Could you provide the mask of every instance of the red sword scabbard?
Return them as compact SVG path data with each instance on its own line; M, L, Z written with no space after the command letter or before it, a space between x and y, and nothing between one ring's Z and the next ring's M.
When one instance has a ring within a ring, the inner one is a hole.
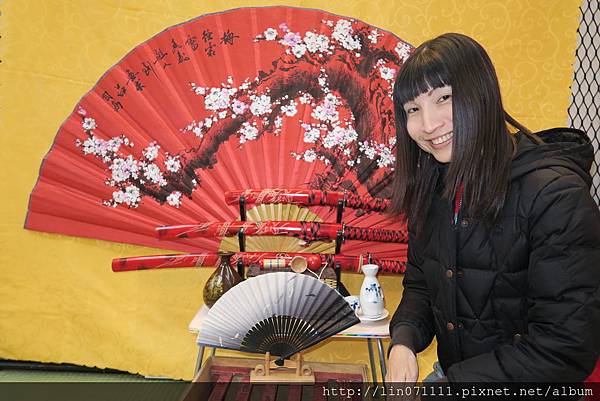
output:
M146 256L113 259L112 264L112 271L117 272L169 268L198 267L213 267L217 265L219 257L217 253L194 253L190 254L174 254Z
M399 230L391 230L376 228L346 226L342 224L299 221L274 221L258 222L235 221L231 222L221 222L192 224L158 227L156 231L159 239L175 239L201 237L218 238L237 235L241 231L247 235L271 236L281 235L295 237L307 242L335 240L340 231L345 240L353 240L395 243L407 243L407 237L406 232Z
M384 212L389 205L389 200L381 198L376 198L365 196L360 196L346 192L297 189L274 188L276 189L254 189L225 191L225 202L230 205L238 204L243 197L244 202L251 204L294 204L302 206L324 206L337 207L341 200L345 207L371 212Z
M316 271L326 264L334 268L337 263L342 271L353 272L359 272L360 256L323 254L266 252L236 252L231 259L235 264L240 258L245 265L257 264L264 268L269 268L275 265L279 267L288 267L292 258L297 257L305 257L309 269ZM112 259L112 271L119 272L142 270L177 268L212 268L218 264L219 255L215 252L205 252L201 253L157 255ZM382 259L374 258L370 261L380 266L379 271L384 274L404 273L406 266L406 262L395 259Z

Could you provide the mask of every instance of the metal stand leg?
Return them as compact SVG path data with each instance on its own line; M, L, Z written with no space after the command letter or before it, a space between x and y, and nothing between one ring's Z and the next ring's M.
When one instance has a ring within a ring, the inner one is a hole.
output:
M377 345L379 354L380 366L382 378L382 382L385 386L385 377L387 372L385 356L382 339L381 338L377 338Z
M377 384L377 380L376 369L374 358L374 354L372 346L372 340L371 338L367 338L368 349L369 353L370 365L372 375L373 383L373 384Z
M203 345L199 345L199 347L196 364L194 372L194 377L196 376L200 369L202 365L204 351L204 347Z

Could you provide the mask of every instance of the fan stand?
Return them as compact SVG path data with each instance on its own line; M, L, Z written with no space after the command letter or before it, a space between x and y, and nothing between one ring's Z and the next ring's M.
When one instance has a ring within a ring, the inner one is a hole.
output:
M269 352L266 352L264 359L264 363L258 364L255 367L251 372L250 378L250 382L290 382L315 383L315 378L314 373L309 365L304 364L301 353L297 353L294 361L284 360L283 366L279 366L272 360Z

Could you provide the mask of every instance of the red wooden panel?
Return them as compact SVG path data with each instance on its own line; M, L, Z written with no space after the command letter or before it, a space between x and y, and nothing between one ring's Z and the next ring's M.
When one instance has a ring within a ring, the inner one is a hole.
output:
M214 386L209 398L208 401L223 401L231 380L232 376L231 374L222 374L214 377L214 382L216 382L215 386Z

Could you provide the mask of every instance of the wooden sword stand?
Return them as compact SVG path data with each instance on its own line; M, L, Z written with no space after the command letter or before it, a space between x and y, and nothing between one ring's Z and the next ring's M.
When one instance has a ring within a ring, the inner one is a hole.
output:
M264 359L264 363L257 364L251 372L250 379L251 383L269 382L304 383L310 384L315 383L315 378L314 373L310 365L304 364L301 353L297 353L293 361L289 360L284 360L284 365L280 366L276 365L274 360L271 360L270 353L266 352Z

